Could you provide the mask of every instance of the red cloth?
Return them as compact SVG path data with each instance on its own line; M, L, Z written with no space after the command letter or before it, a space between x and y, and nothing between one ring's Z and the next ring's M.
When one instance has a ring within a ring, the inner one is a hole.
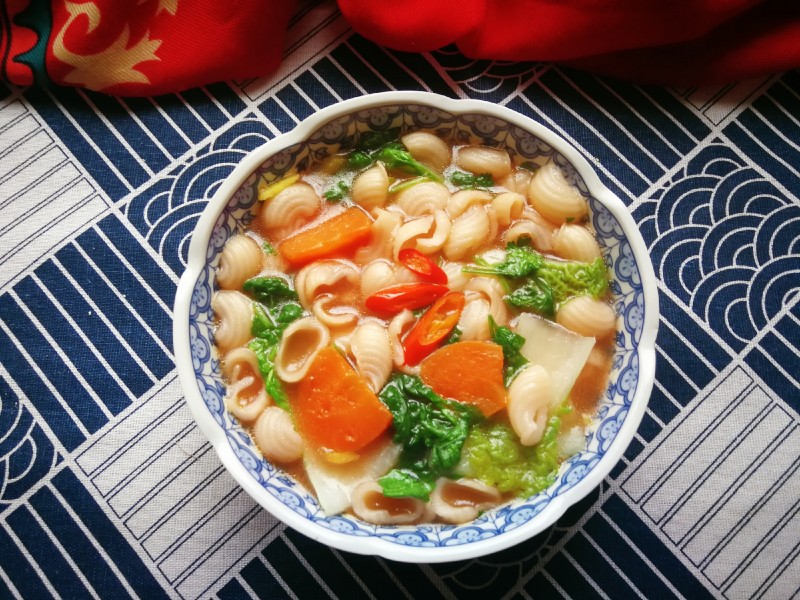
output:
M395 0L390 5L381 0L339 0L341 10L357 32L379 44L404 51L429 51L454 42L466 56L483 59L554 61L641 82L688 85L725 82L800 67L800 0L456 0ZM418 23L436 24L422 29Z
M553 61L640 82L689 85L726 82L800 67L800 0L392 0L338 0L343 14L357 32L379 44L405 51L431 51L455 42L466 56L487 59ZM238 80L272 73L280 63L285 32L296 5L296 0L53 0L0 0L0 77L17 85L45 84L74 85L118 95L158 95L222 80Z
M281 61L285 31L296 4L293 0L53 0L48 5L28 0L0 0L0 30L11 35L0 35L0 75L17 85L46 84L74 85L118 95L159 95L222 80L235 80L267 74L275 70Z

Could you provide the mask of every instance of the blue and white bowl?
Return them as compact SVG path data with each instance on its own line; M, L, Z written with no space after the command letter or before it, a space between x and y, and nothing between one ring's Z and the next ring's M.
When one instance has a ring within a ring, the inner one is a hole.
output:
M177 368L187 401L196 421L233 477L258 503L289 526L318 541L343 550L410 562L441 562L472 558L498 551L537 535L555 522L570 507L598 486L619 460L634 435L646 407L654 379L658 302L655 277L642 237L623 203L603 185L585 157L552 131L517 112L482 101L452 99L424 92L387 92L345 101L317 112L289 132L276 138L250 153L219 188L202 215L192 235L187 268L179 284L175 305L174 339ZM213 316L210 304L220 252L227 239L247 226L252 217L259 179L276 180L292 169L303 170L353 144L363 132L399 127L403 130L428 129L461 142L503 147L528 160L548 156L560 165L569 178L589 199L591 220L612 273L614 305L619 316L611 381L588 433L586 450L564 462L553 485L535 496L503 505L463 525L374 526L347 515L326 516L309 490L263 458L251 440L223 407L224 385L213 343Z

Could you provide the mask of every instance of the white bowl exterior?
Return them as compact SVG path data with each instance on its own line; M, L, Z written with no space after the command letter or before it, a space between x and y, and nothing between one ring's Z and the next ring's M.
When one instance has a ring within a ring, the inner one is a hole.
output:
M602 184L592 168L579 152L542 125L514 111L478 100L456 100L425 92L386 92L345 101L317 112L289 132L270 141L248 155L224 181L199 219L191 240L187 268L177 289L174 316L174 346L179 377L193 416L232 476L257 502L283 522L311 538L343 550L409 562L442 562L471 558L499 551L536 535L554 523L572 505L592 491L615 466L635 434L649 399L655 372L655 340L659 317L655 275L643 240L625 205ZM249 438L218 403L225 390L211 346L212 323L207 319L215 260L234 225L241 229L255 200L256 174L268 160L276 171L294 166L299 155L324 157L329 146L326 139L352 141L342 129L354 113L367 120L391 118L391 107L415 107L415 125L436 125L439 110L454 116L457 133L498 142L494 134L509 136L516 126L526 148L517 148L530 156L552 156L576 185L590 198L592 221L614 273L613 297L621 315L610 390L602 400L587 449L563 463L556 483L543 493L487 512L474 522L458 526L440 525L389 527L368 525L348 516L325 517L312 495L280 471L263 461ZM315 140L303 145L316 132Z

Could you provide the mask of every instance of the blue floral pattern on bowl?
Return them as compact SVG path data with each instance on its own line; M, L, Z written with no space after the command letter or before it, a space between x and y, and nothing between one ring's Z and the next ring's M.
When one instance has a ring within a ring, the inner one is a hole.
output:
M357 112L325 123L310 135L307 142L292 146L274 155L260 166L231 197L214 227L207 250L207 263L194 283L189 318L192 362L197 386L209 415L224 431L231 449L251 478L272 496L300 517L339 534L376 537L397 545L420 547L466 545L503 535L533 520L557 497L571 489L595 469L608 451L629 414L629 408L639 381L639 345L644 325L644 297L640 266L617 218L592 194L574 166L550 145L522 128L499 119L481 114L452 114L437 108L412 103ZM404 131L421 129L430 130L461 143L475 143L505 147L521 161L543 162L551 159L561 166L568 177L589 199L592 226L597 233L604 256L613 274L613 293L618 319L613 373L595 420L588 429L586 449L562 464L556 482L546 490L530 498L515 501L487 512L473 522L461 525L377 526L365 523L349 515L326 515L310 492L282 471L263 459L250 438L223 407L224 387L213 345L213 316L209 302L214 289L215 270L223 244L232 233L242 230L251 219L259 179L275 181L294 169L302 170L352 145L366 132L392 129Z

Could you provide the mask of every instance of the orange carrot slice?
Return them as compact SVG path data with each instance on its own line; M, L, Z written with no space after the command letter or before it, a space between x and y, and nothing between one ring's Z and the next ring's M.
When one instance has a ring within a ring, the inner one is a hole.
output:
M279 245L279 251L288 261L294 265L304 264L316 260L337 256L367 241L370 237L372 221L366 213L357 207L351 207L337 215L289 238Z
M368 386L364 378L357 374L340 353L332 347L326 347L316 356L306 376L297 386L292 399L292 411L299 433L307 440L323 449L338 452L354 452L359 451L383 433L392 422L392 414Z
M441 396L474 405L487 417L506 406L506 392L503 381L503 355L502 348L493 342L483 341L463 341L445 346L435 351L421 363L420 376L425 383Z

